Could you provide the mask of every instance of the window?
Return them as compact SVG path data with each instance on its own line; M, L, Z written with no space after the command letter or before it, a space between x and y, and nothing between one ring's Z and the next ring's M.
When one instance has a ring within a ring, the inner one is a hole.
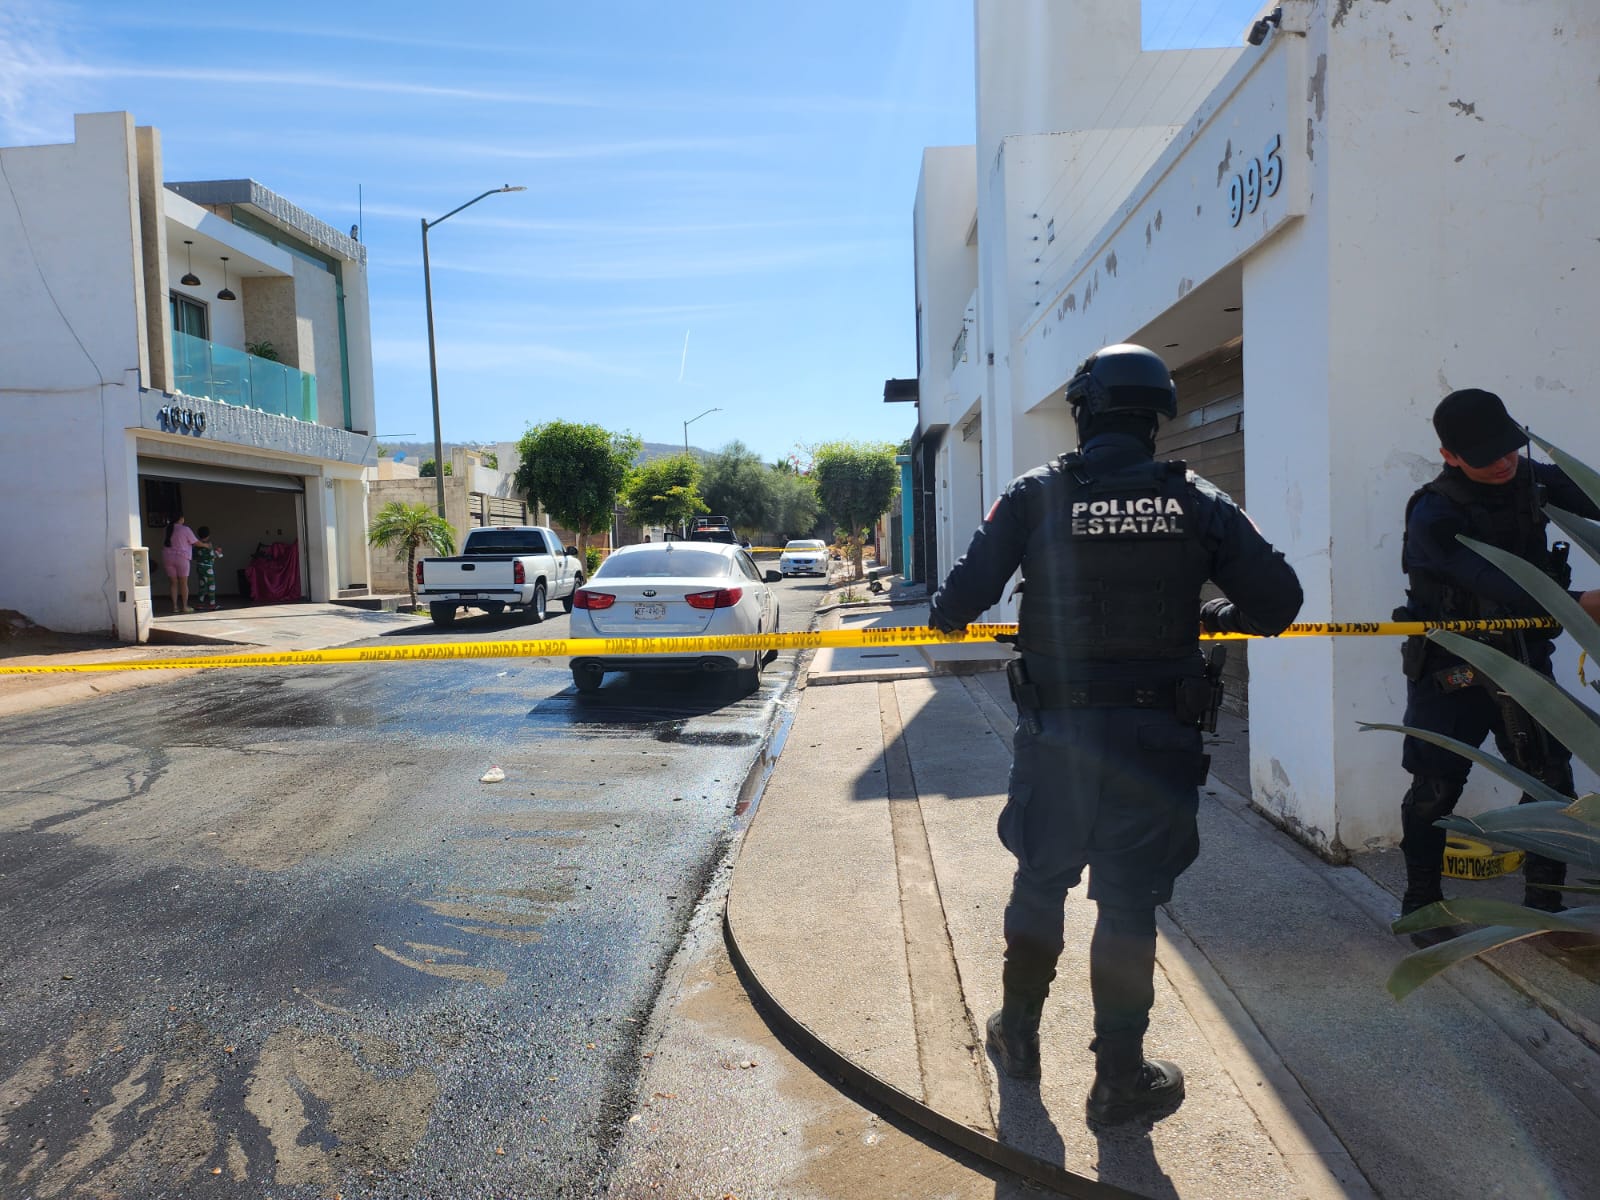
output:
M145 498L145 523L147 527L163 527L172 519L183 512L180 485L175 481L143 478Z
M469 531L462 553L469 556L484 555L536 555L550 552L543 533L537 529L511 530L501 528L487 527Z
M182 333L204 340L209 340L208 325L208 311L205 304L174 292L170 294L171 320L174 333Z
M670 549L663 547L659 549L630 550L612 555L605 560L595 575L595 580L631 577L690 577L720 578L728 575L731 564L728 556L711 551L696 549Z
M740 568L747 577L756 582L763 582L763 576L756 567L749 555L741 551L737 557Z

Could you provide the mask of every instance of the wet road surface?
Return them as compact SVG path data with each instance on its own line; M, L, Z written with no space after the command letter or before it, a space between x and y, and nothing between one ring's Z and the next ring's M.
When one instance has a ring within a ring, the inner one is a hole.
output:
M0 722L0 1195L11 1196L587 1196L597 1191L644 1060L640 1040L666 964L736 828L740 793L774 721L794 663L784 655L753 696L715 679L611 677L597 696L578 699L564 660L528 659L216 673ZM488 617L460 622L450 638L563 637L566 619L534 627ZM779 584L786 628L804 628L821 585ZM479 782L490 766L503 768L504 782ZM425 625L406 638L438 640Z

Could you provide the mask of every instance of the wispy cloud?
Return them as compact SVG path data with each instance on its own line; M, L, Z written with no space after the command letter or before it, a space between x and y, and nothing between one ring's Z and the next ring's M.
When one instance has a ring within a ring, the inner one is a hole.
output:
M175 15L151 14L137 7L129 7L105 17L103 24L126 29L170 30L186 33L203 30L240 34L263 34L278 38L303 38L312 42L342 41L377 46L413 47L437 52L446 51L527 59L548 59L569 65L574 58L600 60L613 65L621 59L653 62L697 60L702 57L671 53L658 47L636 53L614 43L601 48L578 46L570 42L544 43L517 38L499 41L454 39L430 33L413 35L384 28L336 28L320 22L308 24L263 20L256 16L229 17L187 8Z
M883 220L858 213L834 214L775 219L678 222L642 221L635 216L579 217L507 217L475 212L452 219L452 224L490 230L582 236L626 237L641 239L791 232L818 229L837 231L843 226L887 226ZM413 221L431 213L419 205L401 205L367 202L363 211L370 217L387 217ZM344 198L304 202L313 212L354 210L355 205Z
M26 6L13 0L0 0L0 144L11 145L70 140L72 135L70 119L86 89L70 76L41 75L48 64L62 62L60 44L68 38L70 21L57 9L48 5Z
M158 65L149 66L121 63L82 63L33 55L31 61L21 62L18 83L26 87L29 80L108 80L123 79L296 89L302 91L325 90L425 98L554 107L610 107L598 97L571 92L547 91L524 91L440 85L394 79L361 78L344 71L322 73Z
M903 252L903 243L893 239L855 239L827 242L801 242L749 249L709 247L699 252L642 253L613 258L554 257L504 253L477 258L456 254L432 260L432 273L451 272L478 276L575 283L678 280L741 276L841 262L858 262ZM390 260L378 256L368 263L373 269L414 271L415 263L410 260Z
M631 379L648 377L646 370L619 362L614 354L603 355L565 347L523 342L491 341L465 341L451 337L438 345L440 367L454 371L525 371L532 368L541 368L560 374ZM372 345L374 365L425 370L428 364L427 345L423 338L374 338Z
M455 160L557 163L561 162L616 161L702 154L722 155L754 152L770 148L771 140L764 137L717 137L572 140L556 143L471 142L456 138L409 133L376 133L364 128L347 138L330 138L328 127L277 127L252 134L252 149L272 148L292 151L302 161L318 158L348 159L356 148L365 164L381 158L384 151L404 162ZM238 133L224 129L185 132L185 145L237 145Z
M498 297L492 304L464 305L457 303L450 308L450 320L467 325L484 340L496 334L512 340L527 337L531 330L543 339L553 336L611 335L619 330L670 328L722 318L742 311L735 304L631 305L592 307L569 305L557 307L519 305L508 318L506 302ZM419 301L407 296L395 304L373 311L392 316L397 322L421 321Z
M407 80L356 77L347 71L287 71L103 62L78 62L33 52L11 64L11 87L26 87L30 81L133 80L222 84L234 87L292 89L298 92L328 91L540 107L667 112L735 111L795 115L876 115L941 111L941 106L910 103L892 96L844 95L745 96L731 99L725 95L693 92L585 92L577 90L540 91L443 85ZM488 147L484 150L515 158L505 147Z

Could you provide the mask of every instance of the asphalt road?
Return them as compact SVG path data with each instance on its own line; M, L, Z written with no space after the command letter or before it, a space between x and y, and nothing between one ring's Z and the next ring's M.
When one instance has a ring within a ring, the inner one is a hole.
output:
M611 677L597 696L578 700L564 660L534 659L207 674L0 722L0 1196L587 1197L601 1185L648 1053L641 1040L664 972L738 825L740 798L794 671L785 654L751 697L707 679ZM564 616L533 628L508 618L461 620L451 638L563 637ZM779 586L785 629L805 628L823 585L792 580ZM479 782L496 765L505 781Z

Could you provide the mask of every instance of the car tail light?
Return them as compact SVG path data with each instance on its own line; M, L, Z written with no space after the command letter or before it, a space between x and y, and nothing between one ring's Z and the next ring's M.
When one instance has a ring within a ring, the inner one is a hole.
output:
M576 609L599 610L608 609L614 605L616 599L615 595L584 589L578 589L573 595L573 604Z
M424 561L418 560L415 566L415 580L417 585L422 585L424 581Z
M693 609L707 610L731 607L737 604L742 596L742 588L734 587L687 594L684 599Z
M515 560L513 564L513 582L517 585L523 585L526 581L526 573L524 563L520 560Z

